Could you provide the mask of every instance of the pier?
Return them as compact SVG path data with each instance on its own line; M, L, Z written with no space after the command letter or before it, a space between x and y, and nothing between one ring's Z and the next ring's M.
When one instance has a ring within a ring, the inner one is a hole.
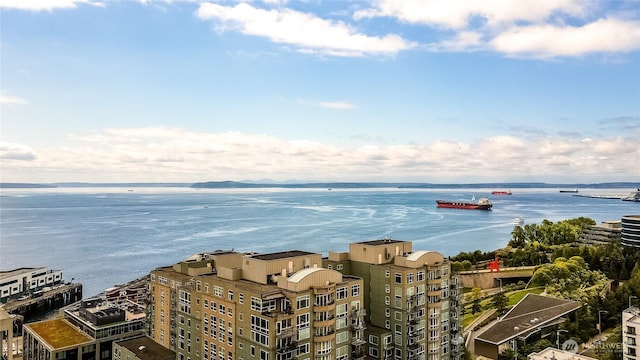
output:
M11 300L2 306L7 313L23 316L26 321L47 313L51 311L76 302L82 299L82 283L68 283L56 287L39 295L33 296L26 299L19 299Z

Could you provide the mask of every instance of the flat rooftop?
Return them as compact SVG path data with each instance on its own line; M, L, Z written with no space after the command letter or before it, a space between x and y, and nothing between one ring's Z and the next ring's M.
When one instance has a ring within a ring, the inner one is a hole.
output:
M78 345L93 341L92 339L62 319L51 320L26 324L24 325L29 327L51 347L55 349Z
M259 254L251 256L251 258L262 260L274 260L309 255L317 255L319 254L310 252L298 250L293 250L287 251L272 253L264 254Z
M406 242L402 240L386 239L382 239L380 240L376 240L359 242L357 243L366 245L377 246L389 244Z
M30 273L37 270L46 270L46 267L28 268L24 267L26 268L21 268L5 271L0 271L0 279L8 278L25 274Z
M136 355L139 359L146 360L174 360L176 355L174 351L168 349L155 342L151 338L144 336L140 337L116 342L116 344L128 350Z

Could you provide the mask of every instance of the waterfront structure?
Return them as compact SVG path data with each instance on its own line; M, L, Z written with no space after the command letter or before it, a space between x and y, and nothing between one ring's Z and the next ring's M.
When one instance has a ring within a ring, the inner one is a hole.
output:
M112 342L144 335L146 331L146 309L138 304L130 302L117 305L100 298L91 298L70 306L64 310L64 318L36 322L23 325L23 360L110 360L112 356Z
M150 273L150 336L157 342L174 351L178 360L248 360L252 359L269 360L299 359L303 360L364 359L363 343L364 317L363 279L357 277L344 275L338 271L322 268L322 254L297 250L264 254L243 254L230 251L221 251L199 254L172 266L158 268Z
M360 277L364 280L364 305L367 311L366 316L367 329L365 351L369 358L382 359L456 359L461 357L464 349L462 337L462 329L459 323L462 316L461 309L461 294L456 277L452 275L448 259L438 252L428 251L413 251L411 242L391 239L383 239L350 244L348 253L329 252L328 258L324 262L324 266L348 274Z
M627 246L636 247L640 247L640 215L628 215L622 217L621 222L621 241L622 245Z
M134 338L115 342L113 342L113 355L112 360L175 360L175 352L172 351L162 346L149 337L144 336Z
M6 271L0 271L0 303L5 303L10 299L16 299L20 297L29 296L35 293L39 293L49 287L63 284L62 270L51 270L44 267L38 267L36 268L22 268Z
M632 306L622 312L622 332L623 354L624 359L633 360L640 358L640 307Z

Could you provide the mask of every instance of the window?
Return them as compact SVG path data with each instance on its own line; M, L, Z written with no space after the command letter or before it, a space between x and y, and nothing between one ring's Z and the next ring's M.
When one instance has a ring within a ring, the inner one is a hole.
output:
M303 314L297 315L296 320L296 325L298 329L305 328L309 327L310 316L309 313L305 313Z
M345 342L347 342L349 338L349 332L347 331L343 331L336 334L336 343L339 344Z
M221 298L223 295L223 288L219 286L214 286L214 295Z
M385 315L386 317L390 317L390 310L389 308L385 308Z
M423 281L424 281L425 277L425 273L424 271L420 271L418 272L417 273L417 280L418 282Z
M239 293L238 296L238 300L240 304L244 304L244 298L243 293Z
M395 283L401 284L402 282L402 274L398 273L395 273Z
M186 291L180 290L179 295L179 310L182 312L190 314L191 306L191 295L190 293Z
M329 269L333 269L333 265L332 264L328 264L327 267Z
M389 296L385 296L385 305L389 306L390 304L390 298Z
M303 296L297 297L297 309L301 309L308 308L310 305L310 296L308 295Z
M395 320L398 321L402 321L402 313L398 311L395 311L394 314Z
M369 347L369 356L371 356L375 358L378 358L378 349L373 347Z
M228 300L233 301L233 297L234 295L233 291L229 290L228 293Z
M385 284L385 293L390 293L390 284Z
M351 295L352 297L359 296L360 292L360 285L358 284L351 286Z
M409 283L410 284L414 282L414 274L412 273L408 273L407 276L407 283Z
M379 345L378 344L378 336L373 335L369 335L369 343L375 346Z
M390 321L391 320L387 319L385 321L385 327L386 329L390 329Z
M343 287L336 289L336 297L338 300L347 298L348 296L348 288L346 287Z
M385 278L389 278L390 276L390 272L389 270L385 270Z
M336 266L336 270L342 270L343 268L343 264L337 264Z

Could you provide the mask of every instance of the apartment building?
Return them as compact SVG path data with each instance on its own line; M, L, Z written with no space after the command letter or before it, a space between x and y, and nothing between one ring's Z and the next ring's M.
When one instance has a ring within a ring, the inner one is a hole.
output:
M367 311L366 321L367 325L365 351L370 358L381 359L458 359L463 353L462 330L459 324L461 317L460 296L457 278L451 274L449 261L442 254L431 251L412 251L412 242L388 239L351 243L347 253L330 252L324 263L325 267L347 274L363 278L364 282L364 304Z
M623 359L628 360L635 360L640 358L640 307L632 306L622 312L622 332L623 354Z
M155 269L150 275L150 336L157 342L174 351L178 360L285 360L289 359L340 360L364 358L364 284L361 278L342 274L335 270L322 268L322 254L294 250L264 254L242 254L231 251L221 251L199 254L172 266Z

